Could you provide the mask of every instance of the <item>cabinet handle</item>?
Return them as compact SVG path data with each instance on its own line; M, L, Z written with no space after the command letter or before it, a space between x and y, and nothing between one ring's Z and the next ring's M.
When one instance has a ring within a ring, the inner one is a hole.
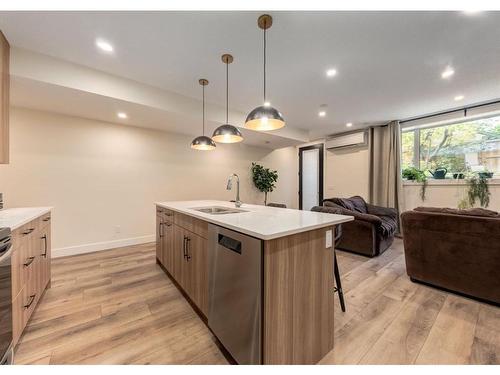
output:
M162 238L164 234L163 231L163 222L160 222L159 225L159 237Z
M169 227L173 224L166 222L168 223L165 223L166 226Z
M30 297L29 302L25 305L24 306L25 309L29 309L30 307L33 303L35 299L36 295L35 293L34 295L30 295Z
M40 238L44 240L44 253L40 255L46 258L47 256L48 244L47 235L44 235Z
M21 233L24 235L27 235L33 232L34 230L34 228L31 228Z
M24 264L23 263L24 267L26 267L30 266L33 262L35 258L36 257L31 257L27 258L27 260Z
M51 217L49 216L47 217L46 217L42 220L45 222L52 220L51 219Z
M188 237L184 236L183 241L183 256L186 260L187 253L186 255L187 247L187 238Z
M189 252L190 243L191 239L188 237L187 236L186 243L186 259L188 262L191 258L191 255L190 257Z

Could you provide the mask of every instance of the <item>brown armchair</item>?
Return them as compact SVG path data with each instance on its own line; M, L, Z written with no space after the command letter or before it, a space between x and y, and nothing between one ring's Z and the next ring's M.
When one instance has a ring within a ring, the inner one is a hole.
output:
M328 208L333 208L342 214L347 215L354 216L354 221L343 224L342 229L342 237L337 247L339 249L353 252L371 257L376 256L384 252L392 243L398 227L398 214L396 209L376 206L366 203L362 197L358 196L348 198L332 198L323 200L323 207L319 207L313 208L313 210L325 212L329 212Z
M498 304L500 304L500 215L492 211L479 209L463 210L444 208L419 208L412 211L403 212L401 216L407 273L411 280L421 282Z

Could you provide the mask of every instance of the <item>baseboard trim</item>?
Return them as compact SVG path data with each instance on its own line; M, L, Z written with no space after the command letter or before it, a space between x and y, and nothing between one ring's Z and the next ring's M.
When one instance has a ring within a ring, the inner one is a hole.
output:
M148 235L145 236L123 239L108 241L87 244L67 247L55 249L52 250L52 258L56 258L93 252L106 250L120 247L129 246L147 243L156 241L155 235Z

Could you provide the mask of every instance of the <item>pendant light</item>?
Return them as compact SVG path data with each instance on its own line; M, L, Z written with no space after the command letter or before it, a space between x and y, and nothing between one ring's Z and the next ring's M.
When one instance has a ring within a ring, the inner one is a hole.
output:
M266 100L266 30L272 26L272 16L265 14L258 17L258 24L259 28L263 29L264 39L264 104L251 111L246 118L245 127L249 129L261 131L267 131L279 129L285 126L285 122L281 113L270 105Z
M226 122L222 125L217 128L213 133L212 138L215 142L224 143L235 143L243 141L243 137L238 128L228 123L228 86L229 88L228 80L228 67L233 61L233 56L229 54L222 55L222 60L226 65Z
M216 146L215 142L210 138L204 134L205 128L205 87L209 82L205 79L200 79L198 83L202 86L203 96L203 135L197 137L193 140L191 144L191 148L198 150L206 151L215 150Z

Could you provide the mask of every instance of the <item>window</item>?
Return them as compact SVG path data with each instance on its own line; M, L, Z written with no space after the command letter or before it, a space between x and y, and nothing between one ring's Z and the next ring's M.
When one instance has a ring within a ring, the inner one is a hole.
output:
M445 168L450 172L447 177L451 178L452 173L468 171L486 171L493 172L496 177L500 177L500 116L467 121L445 125L418 128L407 130L402 129L402 168L413 166L425 171L440 168Z

